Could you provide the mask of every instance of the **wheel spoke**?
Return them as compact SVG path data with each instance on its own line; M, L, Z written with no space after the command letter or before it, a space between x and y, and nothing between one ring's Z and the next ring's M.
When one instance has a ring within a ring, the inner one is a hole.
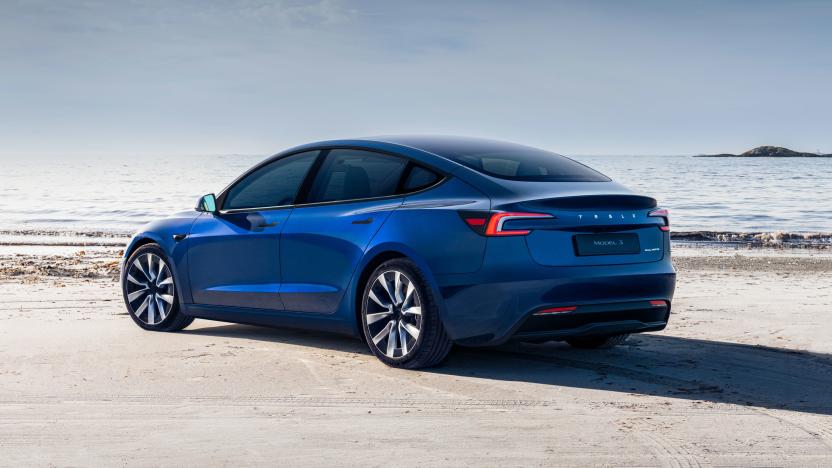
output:
M414 306L404 309L402 309L402 313L406 315L421 315L421 307L419 306Z
M418 338L420 332L418 328L417 328L413 325L409 323L402 321L402 325L405 330L415 339L419 339Z
M166 315L165 310L165 306L161 299L160 299L159 295L154 295L155 300L157 308L159 315L159 320L160 322L165 319Z
M147 260L147 270L148 278L150 281L154 281L155 277L155 273L153 271L153 260L154 256L152 254L148 253L146 256Z
M155 324L156 306L156 302L154 298L148 295L148 314L147 323L151 325Z
M379 277L379 279L382 284L382 286L390 300L390 302L394 304L396 303L395 294L391 289L391 287L386 277L386 272Z
M174 299L173 295L165 294L157 294L157 297L167 303L172 305L174 300Z
M401 292L402 288L401 276L403 275L397 270L394 274L394 286L395 304L401 304L402 300L403 300Z
M147 293L148 289L146 286L145 288L133 292L128 294L127 299L128 297L128 302L132 302L136 299Z
M402 321L399 322L398 331L399 338L400 344L401 349L402 347L402 356L408 353L407 346L408 336L404 333L403 328L407 325Z
M373 300L374 302L380 306L385 308L389 308L390 304L388 303L386 304L381 301L376 295L372 289L371 289L369 293L369 298Z
M403 305L409 303L413 296L413 292L415 291L415 288L412 282L408 282L407 288L406 291L405 296L402 303Z
M367 325L375 323L393 314L390 310L378 313L367 314L366 317Z
M134 284L147 288L148 286L147 284L139 281L130 274L128 272L127 279L128 281Z
M162 287L162 286L171 284L172 285L174 283L173 278L172 276L168 276L168 277L161 281L156 284L158 287Z
M158 271L156 275L156 280L158 281L162 276L163 271L165 268L165 263L160 259L158 260L159 266Z
M389 335L391 330L393 327L393 323L391 320L373 339L374 344L378 345L379 342Z
M390 322L392 324L388 339L386 352L385 354L389 357L394 357L397 339L397 330L396 321L394 320Z
M145 299L139 307L135 312L135 316L138 317L141 315L148 306L149 302L149 296L145 298Z
M140 258L138 258L133 262L133 266L137 268L142 274L145 278L149 280L150 279L148 274L145 270L140 261Z

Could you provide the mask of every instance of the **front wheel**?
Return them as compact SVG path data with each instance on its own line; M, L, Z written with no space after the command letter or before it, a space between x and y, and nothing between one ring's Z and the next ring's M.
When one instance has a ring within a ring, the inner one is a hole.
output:
M429 367L441 363L447 356L452 346L452 342L446 333L440 319L436 301L423 274L412 261L405 259L394 259L384 263L373 271L364 288L361 314L363 331L367 344L376 357L389 366L412 369Z
M130 255L122 271L122 286L125 303L131 317L137 325L146 330L157 331L178 331L183 329L193 322L193 317L188 316L181 312L177 298L175 277L161 248L155 244L147 244L140 247Z

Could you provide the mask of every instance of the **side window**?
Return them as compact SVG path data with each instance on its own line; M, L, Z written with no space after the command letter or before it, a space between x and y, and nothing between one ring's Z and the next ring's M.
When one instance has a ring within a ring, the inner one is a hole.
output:
M363 150L341 149L333 149L327 156L311 187L307 202L320 202L378 197L395 194L398 183L406 166L406 161L401 158Z
M403 188L405 193L420 190L434 184L440 179L439 175L432 171L419 166L414 166L404 183Z
M241 180L230 189L223 204L223 209L239 209L276 206L292 204L305 177L318 155L320 151L312 151L293 155L279 159L256 170Z

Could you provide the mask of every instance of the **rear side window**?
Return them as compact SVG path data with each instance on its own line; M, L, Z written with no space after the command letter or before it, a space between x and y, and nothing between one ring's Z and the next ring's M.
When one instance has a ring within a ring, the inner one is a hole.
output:
M512 180L566 182L606 182L611 179L598 172L573 160L557 154L539 149L517 144L485 140L458 140L448 139L432 144L421 145L424 149L491 176Z
M403 192L410 192L417 191L430 186L437 182L441 177L433 171L415 165L411 170L403 185Z
M307 202L322 202L380 197L395 194L398 183L406 166L406 161L401 158L363 150L341 149L333 149L329 153L314 180L309 193Z
M223 209L238 209L279 206L292 204L305 177L318 155L320 151L312 151L284 157L268 164L256 170L242 179L229 190L223 205Z

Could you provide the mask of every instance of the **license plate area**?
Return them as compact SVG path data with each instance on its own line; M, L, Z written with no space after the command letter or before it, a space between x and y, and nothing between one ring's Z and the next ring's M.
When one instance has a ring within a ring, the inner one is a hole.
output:
M636 254L640 253L639 235L632 233L606 233L604 234L578 234L573 237L573 240L576 256L620 255L631 254Z

